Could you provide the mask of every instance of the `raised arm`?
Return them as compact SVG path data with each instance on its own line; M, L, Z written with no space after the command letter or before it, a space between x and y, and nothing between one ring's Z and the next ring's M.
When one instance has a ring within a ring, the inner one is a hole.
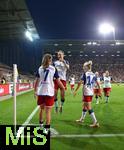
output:
M64 59L63 62L66 68L69 69L69 63L67 63Z

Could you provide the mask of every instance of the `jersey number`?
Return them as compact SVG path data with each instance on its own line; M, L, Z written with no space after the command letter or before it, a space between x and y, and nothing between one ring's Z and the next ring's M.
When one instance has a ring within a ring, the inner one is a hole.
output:
M45 70L44 74L45 73L44 80L45 82L48 76L49 70Z
M87 85L89 86L93 85L94 81L94 78L92 78L92 81L90 76L87 76Z

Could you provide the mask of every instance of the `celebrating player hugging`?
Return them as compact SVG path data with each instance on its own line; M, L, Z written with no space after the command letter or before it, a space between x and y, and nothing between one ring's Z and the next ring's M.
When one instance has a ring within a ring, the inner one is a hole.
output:
M50 127L51 117L51 110L54 103L54 84L53 80L55 77L57 84L63 93L64 93L64 89L65 89L63 85L59 79L58 73L54 66L50 65L52 64L52 55L48 54L45 54L42 60L42 64L39 68L36 75L35 89L35 93L37 96L37 104L40 105L40 109L39 120L40 126L43 127L43 112L45 108L46 116L46 132L48 132Z
M93 124L90 125L90 127L99 127L99 123L98 123L96 118L95 115L95 114L91 106L92 99L93 99L94 90L93 87L95 82L99 88L100 90L100 86L99 83L96 79L95 74L91 71L92 69L92 61L87 61L89 62L85 62L83 66L84 73L81 78L81 81L79 82L77 87L74 92L74 95L76 95L77 90L78 90L82 83L83 83L83 108L81 117L78 121L77 119L76 122L83 122L85 118L87 111L89 111L89 113L93 121Z
M69 68L69 63L65 60L64 59L64 52L60 50L60 51L57 52L57 57L58 61L57 59L54 63L55 68L57 69L58 73L59 76L61 81L65 88L66 90L66 73ZM58 112L58 97L57 99L58 91L59 87L57 81L56 83L56 79L54 82L55 86L55 110L57 114ZM64 91L60 89L61 97L60 111L59 109L60 113L62 113L62 110L65 99L65 92L62 92Z

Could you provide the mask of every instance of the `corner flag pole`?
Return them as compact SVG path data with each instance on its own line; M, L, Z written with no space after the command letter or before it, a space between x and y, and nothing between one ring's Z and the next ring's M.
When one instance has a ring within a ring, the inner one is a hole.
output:
M14 130L14 134L16 137L16 124L17 126L16 117L16 94L17 96L16 86L18 73L17 69L17 65L15 64L13 64L13 97L14 99L13 103L14 110L13 113L14 111L13 116L14 121L13 119Z

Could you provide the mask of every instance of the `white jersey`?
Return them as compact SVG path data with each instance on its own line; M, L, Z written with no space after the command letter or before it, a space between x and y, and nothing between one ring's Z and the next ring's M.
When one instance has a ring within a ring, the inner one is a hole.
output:
M96 82L96 78L94 73L93 72L89 72L89 71L85 73L84 74L81 78L81 81L82 79L84 83L83 88L83 95L86 96L93 96L94 95L94 91L93 86L94 88L94 83Z
M37 95L50 96L54 96L54 85L53 78L59 78L57 71L54 66L50 65L49 67L45 69L41 66L38 70L36 77L38 77L40 80L37 92Z
M75 78L73 77L71 77L69 81L70 81L70 85L74 85L75 83Z
M103 79L104 84L103 82L103 88L111 88L111 77L109 75L108 77L104 76Z
M66 80L66 75L67 69L64 63L64 62L62 62L58 60L54 62L54 66L55 66L58 72L58 74L61 80L67 81ZM65 62L66 63L68 64L68 62Z
M96 77L96 80L99 84L101 89L101 78L100 77ZM95 81L94 88L95 89L99 89L99 88L96 82Z

